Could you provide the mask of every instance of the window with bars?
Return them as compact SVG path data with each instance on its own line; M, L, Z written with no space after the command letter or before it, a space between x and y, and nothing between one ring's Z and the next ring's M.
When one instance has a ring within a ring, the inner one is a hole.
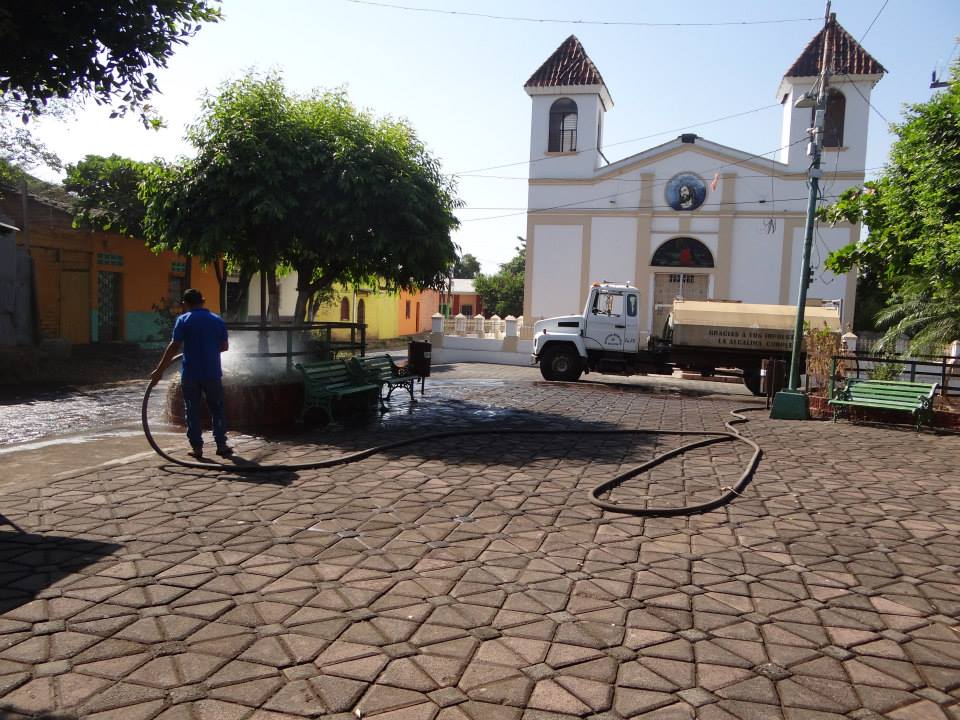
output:
M109 253L97 253L97 264L108 266L123 266L123 256L121 255Z
M554 102L550 109L549 120L548 152L575 152L577 148L577 127L578 113L576 103L568 98L563 98Z
M832 88L828 90L823 133L823 147L832 148L838 148L843 146L843 142L845 111L845 96L838 90Z

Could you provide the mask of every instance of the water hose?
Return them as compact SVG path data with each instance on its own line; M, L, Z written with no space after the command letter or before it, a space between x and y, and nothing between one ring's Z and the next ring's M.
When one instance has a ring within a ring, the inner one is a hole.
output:
M730 502L742 494L751 481L762 455L762 450L754 441L738 433L733 426L748 421L740 412L763 409L758 407L746 407L733 410L734 420L723 423L729 432L709 431L647 429L605 429L601 430L553 428L509 429L463 429L429 433L372 447L326 460L295 464L255 465L248 466L224 463L187 461L171 456L158 445L150 430L148 418L149 399L156 382L151 379L144 394L141 410L143 432L149 444L158 455L171 463L184 467L209 471L246 473L322 469L351 463L398 448L439 439L484 435L524 435L528 436L589 435L654 435L699 436L699 440L674 448L592 487L589 492L589 502L605 510L641 517L666 517L691 515L711 511ZM610 502L599 497L629 479L654 468L666 461L691 450L723 442L742 442L753 448L753 454L736 483L722 488L723 494L710 501L691 505L663 508L654 508Z

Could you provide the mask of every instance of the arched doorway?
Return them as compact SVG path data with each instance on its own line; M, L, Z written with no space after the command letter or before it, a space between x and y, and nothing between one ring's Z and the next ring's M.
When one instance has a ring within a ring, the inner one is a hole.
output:
M661 335L671 310L674 299L679 298L690 300L705 300L709 298L710 270L715 267L713 255L707 246L698 240L688 237L677 237L666 241L657 248L651 260L651 266L657 268L670 268L670 272L656 272L654 278L652 331L654 335Z

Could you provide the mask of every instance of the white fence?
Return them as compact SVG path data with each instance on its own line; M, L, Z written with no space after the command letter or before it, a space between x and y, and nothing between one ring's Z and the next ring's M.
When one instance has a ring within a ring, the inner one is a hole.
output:
M522 316L501 318L495 315L488 319L480 315L469 317L458 315L449 319L438 312L432 316L431 342L432 346L432 361L437 364L459 362L483 362L513 365L529 365L532 348L533 329L536 319L527 320Z

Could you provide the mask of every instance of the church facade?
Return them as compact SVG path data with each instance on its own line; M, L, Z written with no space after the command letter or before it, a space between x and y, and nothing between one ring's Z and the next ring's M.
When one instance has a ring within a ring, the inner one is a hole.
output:
M833 196L864 181L870 92L886 71L832 18L810 42L781 80L776 99L783 105L781 147L776 159L744 152L689 134L609 164L602 153L603 117L614 106L604 80L576 37L570 36L529 79L524 87L532 101L524 314L528 319L575 313L583 309L589 285L595 281L629 282L639 288L646 329L660 333L674 298L734 300L751 303L796 304L808 193L808 128L812 126L811 108L795 108L796 100L814 87L824 56L831 70L821 165L822 193ZM821 266L814 274L808 297L840 302L843 324L853 321L856 273L836 277ZM821 257L859 238L858 225L818 226L814 241Z

